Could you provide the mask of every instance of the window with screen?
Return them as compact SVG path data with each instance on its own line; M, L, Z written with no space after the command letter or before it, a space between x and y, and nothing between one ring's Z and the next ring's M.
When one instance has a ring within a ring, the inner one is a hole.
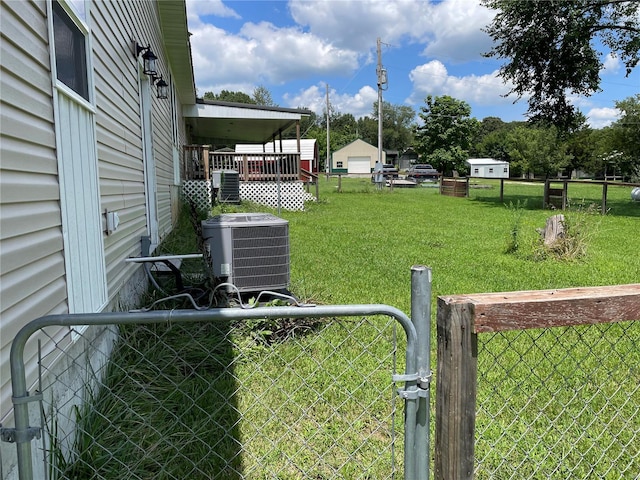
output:
M57 79L89 102L89 95L87 71L86 39L84 34L69 16L65 9L55 0L52 4L53 11L54 42Z

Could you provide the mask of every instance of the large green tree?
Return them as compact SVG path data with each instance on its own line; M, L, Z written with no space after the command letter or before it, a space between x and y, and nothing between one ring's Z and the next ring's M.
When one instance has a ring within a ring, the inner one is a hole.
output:
M620 168L626 174L636 177L640 177L640 93L618 102L614 105L622 112L621 118L611 126L614 128L614 145L617 150L624 154L624 159L621 163Z
M518 126L508 133L507 138L508 155L510 159L511 172L515 175L519 174L554 177L568 166L571 158L567 151L567 145L558 134L555 127L531 126Z
M403 151L411 145L413 140L413 125L416 114L412 107L404 105L394 105L388 102L382 102L382 116L383 140L382 144L384 149L390 150ZM377 125L378 117L378 101L373 103L372 116ZM372 144L377 145L377 139L378 133L376 129L375 140Z
M470 117L471 109L468 103L446 95L434 97L430 95L425 100L426 105L420 108L419 116L423 124L415 128L415 149L423 161L431 164L442 173L451 174L454 170L462 173L468 169L466 162L471 145L479 126L477 119Z
M247 94L243 92L238 91L234 91L222 90L220 93L216 94L212 92L205 92L203 98L206 100L214 100L231 102L251 104L256 104L255 100Z
M254 88L252 99L257 105L266 106L277 106L273 99L270 91L263 85L260 85Z
M254 88L252 96L240 91L235 91L223 90L216 94L216 93L209 91L202 96L206 100L214 100L258 105L265 106L277 106L273 99L270 91L264 85L260 85Z
M498 12L486 30L495 42L493 49L486 55L507 60L499 70L503 79L513 85L511 92L521 97L528 96L529 112L533 120L543 120L552 123L562 130L570 130L575 127L576 108L568 100L569 95L591 95L600 89L600 72L603 67L602 57L606 52L596 44L597 40L624 62L628 75L640 60L640 2L633 0L482 0L482 4Z

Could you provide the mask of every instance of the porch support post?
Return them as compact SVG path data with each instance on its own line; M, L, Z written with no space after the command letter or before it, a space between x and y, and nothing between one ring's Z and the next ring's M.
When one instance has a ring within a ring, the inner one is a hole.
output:
M280 147L280 158L276 161L277 175L277 211L279 216L281 213L282 198L281 185L281 167L282 159L284 156L282 141L282 130L278 130L278 135ZM275 138L273 143L274 147L274 153L275 151Z
M202 157L204 168L204 175L205 181L209 181L210 179L210 171L209 150L210 145L203 145L202 149L202 153L203 159Z
M296 137L297 141L298 161L297 159L298 165L297 164L298 179L302 181L301 162L301 149L300 126L300 121L296 119ZM310 168L311 172L312 170L312 165Z

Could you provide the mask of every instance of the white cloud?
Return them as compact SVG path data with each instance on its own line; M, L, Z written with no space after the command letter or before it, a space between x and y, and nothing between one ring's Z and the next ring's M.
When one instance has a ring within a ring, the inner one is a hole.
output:
M621 113L618 109L614 108L592 108L586 115L589 126L596 129L602 128L608 126L620 118Z
M614 74L619 72L621 65L620 59L611 53L609 53L605 58L603 65L603 73L610 74Z
M399 47L405 41L426 45L424 51L427 56L461 60L476 58L491 47L491 39L481 29L487 26L493 16L493 12L481 6L479 0L446 0L437 3L421 0L390 1L386 0L362 0L350 2L319 2L304 0L291 0L289 4L291 15L298 24L308 27L311 32L323 38L329 39L338 46L363 52L375 48L377 37L394 47Z
M447 69L443 63L437 59L414 68L408 76L413 84L413 90L406 102L413 104L421 104L427 95L439 96L446 95L480 105L491 105L512 103L516 98L505 98L504 96L510 90L501 79L496 71L483 75L471 75L460 77L449 75Z
M480 5L479 1L459 0L445 0L435 6L427 24L428 28L425 34L426 46L423 53L429 57L444 59L458 62L476 59L491 49L492 42L488 34L482 31L492 20L495 13Z
M333 108L342 113L351 113L356 118L370 115L373 103L377 100L377 91L369 86L362 86L355 95L337 93L334 89L330 89L329 94L329 100ZM288 106L293 108L304 107L313 111L320 116L326 108L326 86L322 85L315 85L301 91L295 95L286 95L285 100Z
M221 90L221 85L244 83L256 85L264 83L281 84L285 82L316 75L345 74L353 71L359 66L356 52L337 49L313 36L302 32L295 28L276 28L272 24L264 22L259 24L248 23L243 26L240 35L232 35L210 24L192 29L191 40L194 70L198 85L212 85L215 91Z
M258 41L230 35L226 32L209 24L192 30L191 42L194 71L198 85L208 85L243 82L243 81L254 82L258 81L259 74L264 68L263 62L253 54L258 47Z
M305 33L296 27L278 28L266 21L258 24L250 23L244 25L241 31L241 36L257 41L257 47L254 52L254 60L260 64L264 63L263 75L271 81L279 84L289 80L308 77L317 74L329 75L334 74L343 74L357 70L358 64L358 54L354 51L338 48L309 33Z
M289 4L292 17L300 25L306 26L316 35L331 40L334 44L343 48L365 51L375 48L377 37L381 38L386 42L395 42L404 36L410 36L413 30L420 29L428 17L428 13L432 7L429 2L412 0L399 2L384 0L364 0L349 2L337 2L297 0L291 0Z
M202 24L199 17L211 15L221 17L241 18L235 11L224 4L222 0L186 0L187 13L189 26L192 27L201 26Z

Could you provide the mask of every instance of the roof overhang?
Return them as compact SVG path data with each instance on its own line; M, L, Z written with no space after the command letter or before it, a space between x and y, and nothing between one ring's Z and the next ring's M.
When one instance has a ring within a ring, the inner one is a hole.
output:
M158 8L165 51L170 64L171 76L178 96L182 104L196 104L196 94L191 51L187 21L186 5L185 0L163 0L155 2Z
M187 105L183 107L183 116L190 129L191 141L200 144L208 144L218 146L240 143L266 143L296 125L303 117L312 114L307 110L260 106L248 104L230 102L198 100L195 105Z
M509 162L501 160L499 160L491 158L470 158L472 159L467 159L466 162L471 165L497 165L508 164Z

